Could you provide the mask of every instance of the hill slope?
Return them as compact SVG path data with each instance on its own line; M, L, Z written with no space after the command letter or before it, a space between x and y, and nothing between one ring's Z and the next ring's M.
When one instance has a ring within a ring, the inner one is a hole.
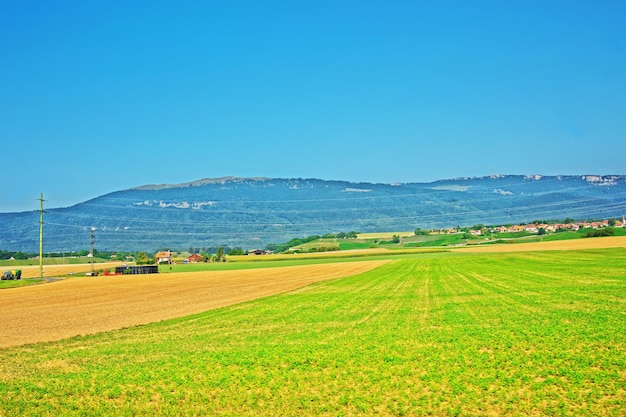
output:
M95 227L96 248L103 250L154 250L158 248L186 249L190 246L199 247L226 245L248 248L263 247L269 243L285 242L294 237L345 231L368 232L461 226L477 224L506 224L544 219L621 217L626 211L626 176L542 176L498 175L489 177L452 179L425 183L388 184L357 183L311 179L228 178L208 179L177 185L148 185L108 194L68 208L48 209L44 218L44 251L49 252L88 249L90 228ZM18 213L0 213L0 249L37 252L39 243L39 212L33 211Z

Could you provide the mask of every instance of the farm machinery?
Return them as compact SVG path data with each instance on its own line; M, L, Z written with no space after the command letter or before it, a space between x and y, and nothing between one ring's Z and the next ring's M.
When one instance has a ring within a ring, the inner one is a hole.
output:
M22 271L20 270L8 270L2 275L1 280L21 280Z

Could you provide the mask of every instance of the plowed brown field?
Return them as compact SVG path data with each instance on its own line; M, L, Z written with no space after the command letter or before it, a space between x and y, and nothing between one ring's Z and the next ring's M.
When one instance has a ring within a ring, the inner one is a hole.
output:
M360 261L354 262L232 271L180 273L145 275L107 276L68 279L54 283L7 289L0 291L0 312L4 319L0 331L0 348L25 344L57 340L74 336L90 334L180 317L288 291L296 289L315 282L355 275L375 268L389 261Z

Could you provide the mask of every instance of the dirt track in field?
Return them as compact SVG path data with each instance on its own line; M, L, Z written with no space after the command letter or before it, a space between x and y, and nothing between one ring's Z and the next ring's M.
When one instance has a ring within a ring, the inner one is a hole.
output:
M0 348L55 340L107 331L180 317L293 290L315 282L355 275L375 268L389 261L360 261L341 263L231 271L214 271L125 276L73 278L48 284L6 289L0 292L0 311L3 317L0 333Z

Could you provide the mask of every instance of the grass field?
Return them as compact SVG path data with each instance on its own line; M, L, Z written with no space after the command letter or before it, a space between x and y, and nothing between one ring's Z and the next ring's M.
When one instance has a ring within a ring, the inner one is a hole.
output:
M0 416L42 415L189 416L204 415L249 416L500 415L624 416L626 399L626 249L622 248L504 253L438 253L404 258L355 276L318 283L285 293L173 320L72 339L0 349Z

